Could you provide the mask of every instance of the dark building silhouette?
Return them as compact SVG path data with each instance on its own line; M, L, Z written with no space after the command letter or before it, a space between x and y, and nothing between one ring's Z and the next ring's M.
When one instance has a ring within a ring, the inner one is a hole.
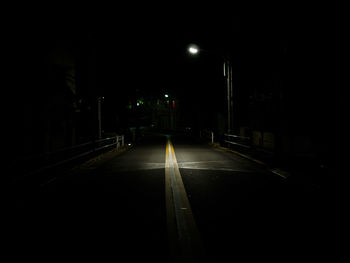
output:
M89 34L82 32L76 34L68 28L64 29L60 31L44 31L34 30L26 32L22 31L16 38L12 39L11 57L9 67L10 76L12 76L12 85L8 99L7 109L8 113L6 125L8 129L7 137L10 144L6 147L11 156L8 165L15 166L22 161L66 148L94 139L97 133L96 108L97 101L95 59L93 40Z

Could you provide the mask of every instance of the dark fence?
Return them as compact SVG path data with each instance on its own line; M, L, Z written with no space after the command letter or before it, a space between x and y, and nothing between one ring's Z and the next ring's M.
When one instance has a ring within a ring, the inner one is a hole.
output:
M224 140L223 140L226 144L230 145L234 145L239 147L247 149L251 149L252 147L251 139L250 137L240 136L232 134L224 134Z
M16 159L12 168L12 171L20 175L28 175L38 173L48 169L53 168L79 160L83 159L85 157L89 157L109 149L118 148L124 146L124 135L116 136L88 142L70 147L64 148L53 152L49 152L37 155L30 156Z
M214 143L214 132L212 132L212 131L208 129L203 129L205 130L201 130L200 133L200 138L205 140L207 141L211 141L209 142Z

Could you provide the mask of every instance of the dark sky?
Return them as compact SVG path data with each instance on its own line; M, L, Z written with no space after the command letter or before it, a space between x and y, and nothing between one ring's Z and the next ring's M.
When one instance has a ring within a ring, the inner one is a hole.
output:
M233 17L230 22L224 28L221 24L224 22L220 18L199 20L199 18L182 19L180 17L176 19L167 18L146 20L142 18L136 18L130 21L121 21L113 19L106 24L100 24L94 29L95 33L95 40L99 58L101 62L101 68L105 69L108 81L120 83L121 79L126 85L135 86L141 89L153 91L168 89L180 89L186 86L186 81L191 81L188 74L191 69L194 77L196 71L200 72L202 63L198 63L194 66L196 59L191 58L186 51L187 46L191 43L197 43L203 48L215 51L219 48L223 49L225 40L225 35L223 31L232 37L239 29L239 21L237 17ZM214 58L208 57L201 62L208 63Z
M222 68L221 61L209 55L199 54L198 58L191 58L186 52L186 48L189 43L196 43L201 47L214 53L230 55L234 62L235 70L239 72L248 72L279 71L279 68L272 69L274 62L273 56L285 47L291 54L294 65L293 71L303 67L303 71L311 71L323 64L329 54L325 49L332 38L331 34L334 26L333 17L320 13L316 9L312 10L296 11L285 9L257 14L241 14L228 9L205 11L192 9L185 13L186 8L162 8L154 9L150 6L143 8L139 6L136 8L118 8L103 12L86 14L83 18L79 14L74 20L62 19L51 27L38 23L38 27L43 29L40 33L41 37L61 35L80 39L82 45L89 43L95 48L98 83L100 91L107 96L117 96L121 93L128 92L138 89L146 93L157 94L169 90L181 95L188 94L191 100L200 90L211 89L220 76Z
M188 93L191 100L203 88L211 89L220 77L222 68L221 61L205 54L200 54L198 58L191 58L186 52L186 48L189 43L196 43L202 48L219 53L230 55L234 61L235 70L243 72L271 70L271 54L285 47L292 56L293 70L301 69L305 72L313 72L317 78L318 72L324 72L335 65L329 62L332 57L339 57L341 48L340 30L344 17L320 11L316 8L310 9L292 10L287 8L254 14L246 14L235 12L234 8L223 8L210 10L211 6L205 11L195 7L187 11L187 6L172 7L152 6L144 4L144 6L103 8L96 12L92 7L87 13L83 8L76 11L51 9L32 12L17 13L7 21L8 43L11 52L6 52L13 61L19 61L23 55L31 60L53 41L60 38L75 39L79 46L91 45L95 48L98 89L106 96L114 96L137 89L151 93L160 93L170 90L183 96ZM17 55L18 59L13 59Z
M288 42L292 33L290 28L292 21L288 21L286 17L280 16L244 16L232 13L226 14L219 14L209 13L197 13L193 15L178 13L149 15L145 14L134 16L112 17L96 23L91 26L93 40L96 47L100 83L105 94L114 96L118 93L128 92L138 89L146 93L157 94L171 91L176 96L184 97L190 101L196 101L199 95L206 95L210 100L213 94L203 91L218 90L222 87L222 62L220 55L227 55L233 58L236 71L246 71L252 68L264 68L266 61L264 54L268 54L271 49L279 50L282 41ZM192 57L185 51L190 43L196 43L202 48L209 51L208 53L201 53L196 57Z
M158 94L168 90L190 102L197 103L199 94L205 96L208 102L218 101L213 98L211 91L217 91L222 71L222 66L220 61L204 54L197 58L190 58L186 52L187 45L194 42L205 49L230 55L234 61L235 70L248 74L251 80L256 80L266 72L283 70L279 68L271 68L273 61L271 54L281 48L287 48L291 63L288 65L289 77L283 81L290 81L290 91L297 107L300 100L304 101L305 107L315 112L326 107L330 108L330 100L336 107L341 99L345 101L347 91L346 86L340 82L341 77L348 76L344 66L347 47L346 36L347 17L337 9L335 13L327 6L320 10L319 5L306 9L305 5L278 9L271 9L269 13L264 12L245 14L236 11L234 7L223 6L215 11L211 4L204 13L198 6L187 11L188 4L175 8L169 4L167 7L157 4L143 8L140 3L130 3L129 8L118 4L110 7L104 7L97 12L93 7L87 12L83 6L74 10L67 5L53 6L48 9L42 6L28 8L24 6L18 7L11 12L5 10L8 15L3 17L2 44L3 63L6 67L6 80L12 83L4 88L5 98L18 98L18 93L24 102L28 94L33 97L41 95L36 91L42 82L41 73L45 70L40 62L48 47L58 39L73 39L80 50L89 45L95 48L98 88L104 95L118 99L138 88L145 93ZM11 100L7 100L8 108L16 110ZM318 106L309 108L309 102Z

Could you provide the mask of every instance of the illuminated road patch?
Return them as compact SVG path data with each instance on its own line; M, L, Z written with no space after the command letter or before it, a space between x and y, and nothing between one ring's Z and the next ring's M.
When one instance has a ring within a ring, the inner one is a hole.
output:
M166 205L168 234L169 239L170 251L172 257L185 262L198 259L203 255L201 240L198 231L187 196L176 159L174 148L169 138L168 137L166 147L165 178Z

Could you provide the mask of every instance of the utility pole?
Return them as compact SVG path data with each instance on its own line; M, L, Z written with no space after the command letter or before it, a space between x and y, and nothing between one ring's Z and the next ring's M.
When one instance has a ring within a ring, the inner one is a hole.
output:
M220 58L223 59L224 63L223 62L224 77L226 77L227 95L227 133L230 134L233 130L233 86L232 67L231 62L229 58L227 56L219 55ZM188 52L193 55L197 55L199 51L203 51L216 56L218 55L213 52L207 51L208 50L200 49L197 45L193 44L188 47Z
M228 113L227 122L227 131L229 135L232 131L232 99L233 95L232 84L232 66L230 62L227 58L224 58L224 76L226 77L227 95L227 115Z
M97 105L98 103L97 107L98 127L98 139L101 139L102 137L102 128L101 111L101 105L102 99L103 98L99 97L97 99Z

